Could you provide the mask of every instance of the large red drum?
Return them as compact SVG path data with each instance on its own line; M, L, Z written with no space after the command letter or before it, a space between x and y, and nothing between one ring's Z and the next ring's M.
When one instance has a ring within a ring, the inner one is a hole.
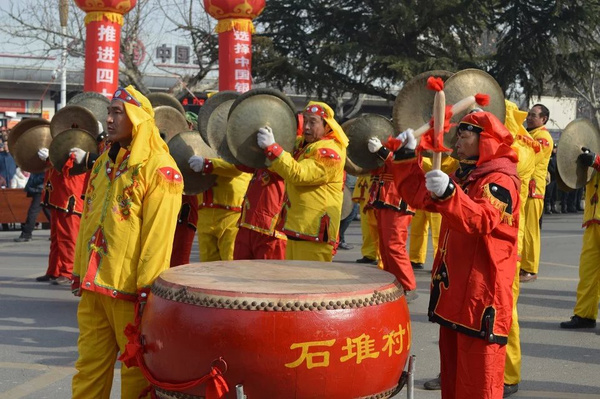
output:
M152 286L152 291L143 313L141 329L145 352L143 357L147 368L156 380L173 384L197 379L209 372L211 364L222 357L228 366L224 376L230 388L229 397L235 397L235 385L242 384L248 399L277 398L387 398L396 389L409 354L411 335L409 313L402 289L391 274L373 267L351 264L274 260L262 261L225 261L181 266L164 271ZM206 386L200 385L183 392L174 392L156 387L158 398L196 398L204 395Z

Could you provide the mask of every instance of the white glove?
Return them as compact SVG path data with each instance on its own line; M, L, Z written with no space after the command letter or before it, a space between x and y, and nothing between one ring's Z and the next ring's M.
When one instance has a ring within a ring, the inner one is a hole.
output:
M257 142L258 146L262 149L265 149L271 145L275 143L274 135L273 134L272 129L268 126L266 126L262 128L259 128L257 135Z
M426 184L426 189L438 197L442 197L446 190L449 184L450 179L448 175L440 170L431 170L425 174Z
M45 161L47 160L49 156L49 152L48 148L40 148L37 154L39 158L43 161Z
M382 145L381 141L377 138L375 137L371 137L368 142L368 148L371 153L376 153L380 148L381 150Z
M191 157L190 157L188 161L190 168L196 172L202 172L204 169L204 156L195 155Z
M397 139L402 141L404 143L403 147L410 150L414 150L416 147L417 143L416 139L413 134L414 130L410 128L408 128L397 136Z
M86 155L86 152L79 148L75 147L70 149L70 154L74 154L75 156L75 160L77 164L81 164L83 161Z

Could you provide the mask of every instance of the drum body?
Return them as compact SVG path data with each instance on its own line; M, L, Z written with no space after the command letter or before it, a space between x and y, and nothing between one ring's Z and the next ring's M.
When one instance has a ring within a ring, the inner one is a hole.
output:
M155 282L143 314L141 330L144 344L144 362L154 378L162 382L177 383L194 380L209 372L211 364L224 368L217 360L222 357L228 366L224 376L230 388L228 397L235 398L235 385L242 384L247 398L356 398L361 397L384 398L390 396L397 386L409 354L411 331L408 309L402 290L391 274L370 266L330 263L274 260L270 261L226 261L180 266L164 272ZM205 388L203 384L184 392L172 392L156 388L159 398L203 397Z

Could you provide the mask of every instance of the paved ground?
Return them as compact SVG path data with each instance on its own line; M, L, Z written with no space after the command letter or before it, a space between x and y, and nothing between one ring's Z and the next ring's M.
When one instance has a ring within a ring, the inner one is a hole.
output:
M61 399L70 397L70 383L77 355L76 344L78 333L75 313L77 301L66 288L35 282L34 278L45 271L49 246L48 230L34 231L34 241L27 243L15 243L11 240L19 233L0 231L0 398ZM561 330L557 325L571 316L578 277L578 261L581 244L581 214L545 216L542 240L543 254L538 281L523 286L519 305L523 359L523 380L514 398L536 398L541 399L564 398L600 399L600 328L584 331ZM440 393L422 390L422 383L438 374L437 326L428 322L426 316L429 274L428 270L417 272L419 298L410 305L413 336L412 350L416 357L416 399L440 398ZM354 250L340 251L335 260L342 262L351 262L360 257L359 243L361 239L358 221L354 222L347 233L347 241L356 245ZM118 374L116 372L112 398L118 398ZM191 260L199 259L196 246ZM425 268L431 269L431 252ZM397 398L407 397L404 391Z

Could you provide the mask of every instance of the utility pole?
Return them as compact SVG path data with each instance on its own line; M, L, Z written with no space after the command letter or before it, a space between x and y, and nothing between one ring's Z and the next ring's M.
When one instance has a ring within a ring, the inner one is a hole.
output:
M62 33L62 45L61 70L61 97L60 108L66 107L66 77L67 47L67 33L68 11L69 6L68 3L69 0L59 0L60 21Z

